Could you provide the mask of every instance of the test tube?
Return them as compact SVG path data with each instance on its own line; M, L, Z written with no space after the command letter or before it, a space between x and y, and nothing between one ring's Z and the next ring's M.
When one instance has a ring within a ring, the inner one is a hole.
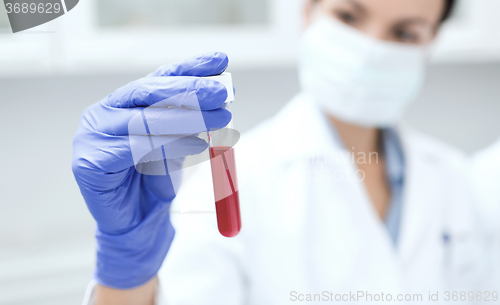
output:
M233 132L233 118L225 128L208 132L209 148L214 194L216 209L218 230L224 237L233 237L237 235L241 228L241 220L239 202L238 186L235 163L235 158L233 146L235 143L235 133ZM231 112L231 108L234 97L231 75L230 73L223 73L222 75L210 77L226 86L228 93L228 98L222 107Z

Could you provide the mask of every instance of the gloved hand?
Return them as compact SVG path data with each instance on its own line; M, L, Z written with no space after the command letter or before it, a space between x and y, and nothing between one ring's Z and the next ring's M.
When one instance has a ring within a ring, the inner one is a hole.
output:
M88 207L97 223L97 265L94 277L99 284L120 289L132 288L145 283L157 273L167 253L175 232L169 220L169 211L179 180L170 167L176 167L184 156L200 153L207 148L207 143L193 135L204 131L222 128L228 124L232 114L221 107L228 96L225 87L218 82L200 77L222 74L228 64L228 57L222 53L208 53L199 57L163 66L145 78L129 83L85 110L73 144L73 172ZM172 159L176 162L169 162L164 159Z

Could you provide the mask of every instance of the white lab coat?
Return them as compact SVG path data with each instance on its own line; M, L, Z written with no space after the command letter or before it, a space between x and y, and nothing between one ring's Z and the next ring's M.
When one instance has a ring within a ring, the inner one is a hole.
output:
M398 248L394 247L386 229L373 208L359 176L353 176L356 170L346 150L336 145L328 123L319 110L304 96L298 96L274 118L262 124L245 136L235 148L243 228L236 238L224 238L217 232L213 194L209 162L200 165L198 171L185 182L172 208L172 219L178 232L160 274L160 287L156 304L232 304L289 304L292 299L312 295L346 298L348 303L361 291L374 297L390 294L394 298L421 295L424 304L430 295L439 292L439 300L444 302L447 291L490 291L498 286L485 286L498 268L499 257L495 247L495 233L499 231L496 218L500 213L500 192L496 202L500 176L500 162L497 152L500 146L473 159L472 182L479 194L474 203L466 177L464 157L454 149L405 127L398 128L406 160L406 170L400 238ZM91 283L84 304L93 304L93 288ZM449 236L449 243L444 242L444 235ZM358 298L361 303L367 298Z
M373 207L353 163L345 158L329 159L333 156L345 156L348 152L335 143L330 126L322 113L303 95L299 95L277 115L245 135L235 148L239 185L242 225L240 235L227 239L218 233L214 211L214 200L209 162L202 164L197 172L185 181L172 207L172 218L177 231L175 239L159 274L163 296L158 296L158 304L251 305L294 303L293 299L312 294L340 297L361 291L372 295L391 294L393 302L400 294L421 294L423 303L429 300L429 293L439 293L439 300L443 302L446 291L477 291L490 275L491 260L478 217L477 207L473 203L465 172L465 158L454 149L436 140L405 127L398 127L406 161L406 172L399 246L394 246L386 229ZM346 303L354 300L351 295Z
M489 147L475 154L471 159L470 165L471 173L471 182L476 195L477 203L481 205L482 218L488 227L490 232L500 232L500 222L498 218L500 214L500 140Z
M491 258L492 262L490 268L495 277L491 279L491 287L500 288L500 193L500 140L489 147L473 155L470 161L469 168L469 174L475 197L475 203L481 219L486 241L490 251L487 253Z

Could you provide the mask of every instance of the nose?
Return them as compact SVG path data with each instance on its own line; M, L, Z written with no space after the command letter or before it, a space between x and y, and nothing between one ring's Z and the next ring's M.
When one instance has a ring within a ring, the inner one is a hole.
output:
M362 31L364 32L368 35L374 38L381 40L387 41L391 41L392 38L390 36L385 26L376 24L367 24Z

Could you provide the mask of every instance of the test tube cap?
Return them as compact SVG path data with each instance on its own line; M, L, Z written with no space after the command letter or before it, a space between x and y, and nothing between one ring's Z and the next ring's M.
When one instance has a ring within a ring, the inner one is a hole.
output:
M227 72L222 73L222 74L214 76L210 76L206 77L206 78L220 82L221 84L225 86L227 91L227 95L228 95L226 100L225 103L229 103L234 101L234 92L231 73Z

